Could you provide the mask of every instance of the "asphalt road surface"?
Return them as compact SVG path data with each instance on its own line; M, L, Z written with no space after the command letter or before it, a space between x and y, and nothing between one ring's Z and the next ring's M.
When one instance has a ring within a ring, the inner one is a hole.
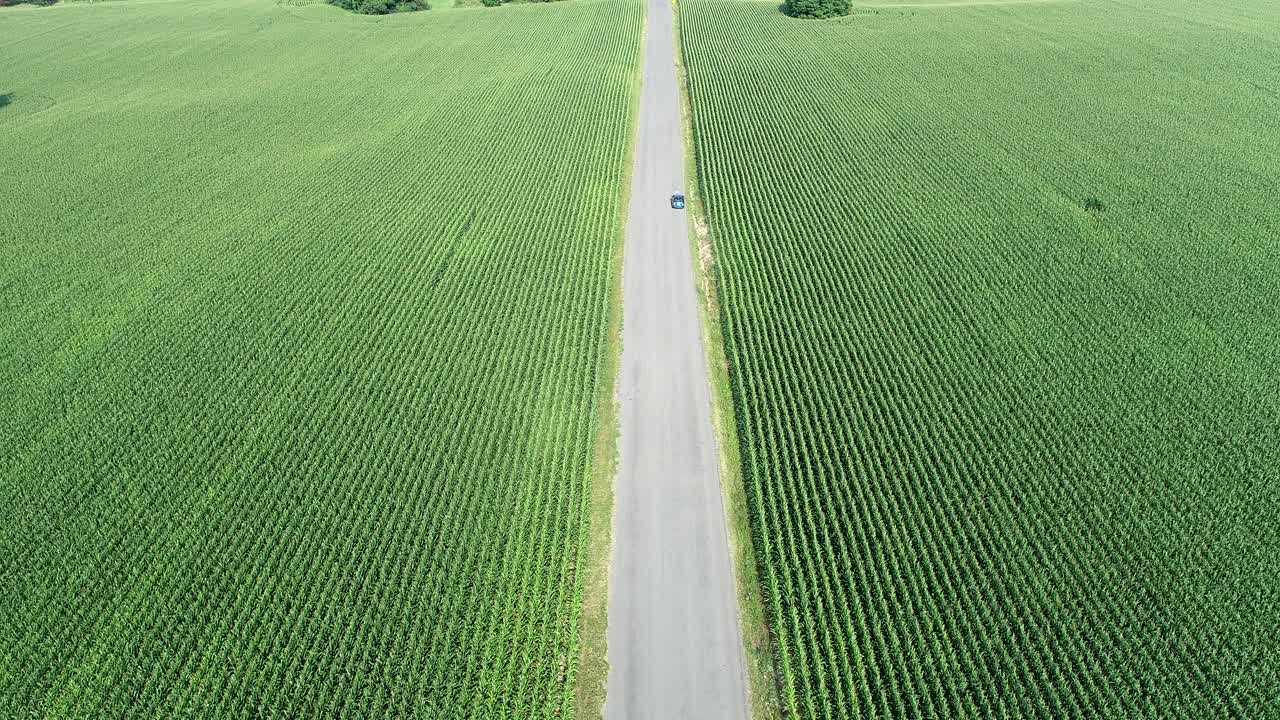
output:
M748 706L736 595L728 542L711 416L708 374L703 350L685 212L670 208L670 194L683 190L683 151L670 0L650 0L631 200L625 243L623 356L620 379L620 458L615 490L614 553L612 562L609 606L608 651L610 665L605 712L607 720L747 720Z

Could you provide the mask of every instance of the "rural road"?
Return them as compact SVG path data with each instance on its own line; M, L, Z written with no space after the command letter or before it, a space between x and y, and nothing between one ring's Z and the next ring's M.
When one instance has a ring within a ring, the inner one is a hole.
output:
M614 553L612 561L608 618L609 673L605 709L606 720L747 720L748 705L735 585L729 551L710 407L710 395L685 213L669 207L670 194L683 189L684 171L671 0L649 0L633 182L625 241L623 353L618 388L621 407L619 465L615 488Z

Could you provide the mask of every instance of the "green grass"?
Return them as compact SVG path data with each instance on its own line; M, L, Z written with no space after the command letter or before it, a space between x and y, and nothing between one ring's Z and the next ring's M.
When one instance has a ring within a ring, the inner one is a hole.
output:
M571 717L585 561L600 458L599 422L610 384L622 208L638 72L642 5L632 1L562 3L366 19L326 6L288 7L265 0L126 2L0 10L0 185L0 388L0 717Z
M689 220L690 256L695 259L695 274L702 338L709 374L720 481L725 508L727 531L733 565L751 716L752 720L776 720L780 709L769 631L755 558L740 455L740 445L725 350L720 302L714 276L714 258L705 208L698 182L687 74L682 55L676 58L680 90L682 142L684 146L686 209ZM673 11L678 17L679 3L673 1ZM680 42L678 22L675 28L677 46Z
M781 16L777 2L683 1L680 34L689 79L700 189L706 201L750 519L785 710L791 717L1017 717L1021 718L1274 717L1280 712L1280 307L1280 94L1273 70L1280 62L1280 9L1261 0L1206 4L1093 1L860 8L839 22L801 22Z
M603 717L608 685L608 618L609 580L613 549L612 527L614 508L613 486L617 467L619 431L618 415L619 409L616 384L621 361L623 316L623 289L621 279L624 257L623 243L616 243L612 263L614 274L608 302L610 331L602 375L606 379L598 385L596 434L592 460L593 473L588 524L589 534L585 541L582 572L583 598L580 620L579 649L579 672L575 678L574 720L597 720ZM638 124L641 73L637 72L632 79L633 86L628 111L632 128ZM619 198L630 199L633 175L626 174L621 183ZM628 202L617 204L619 228L627 225ZM634 167L635 146L632 142L624 164L629 169ZM647 17L641 21L642 37L647 27Z

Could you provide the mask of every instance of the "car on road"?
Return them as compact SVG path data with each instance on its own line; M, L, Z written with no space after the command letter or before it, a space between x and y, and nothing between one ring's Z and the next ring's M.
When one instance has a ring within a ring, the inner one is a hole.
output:
M671 196L670 204L673 209L683 209L685 206L685 196L680 193L676 193Z

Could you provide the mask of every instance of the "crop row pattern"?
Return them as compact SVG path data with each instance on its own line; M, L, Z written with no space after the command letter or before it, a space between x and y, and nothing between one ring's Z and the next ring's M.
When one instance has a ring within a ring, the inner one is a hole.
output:
M796 718L1016 717L1021 718L1280 717L1280 302L1280 100L1271 75L1280 59L1280 17L1269 3L953 3L863 7L838 22L800 22L780 15L776 3L681 0L680 19L700 183L705 193L751 524L786 712Z
M572 715L582 550L615 255L643 14L638 2L584 2L490 13L421 13L373 22L322 6L305 16L270 1L111 3L0 18L13 101L0 111L0 180L13 189L0 211L0 581L0 717L280 717L566 718Z

